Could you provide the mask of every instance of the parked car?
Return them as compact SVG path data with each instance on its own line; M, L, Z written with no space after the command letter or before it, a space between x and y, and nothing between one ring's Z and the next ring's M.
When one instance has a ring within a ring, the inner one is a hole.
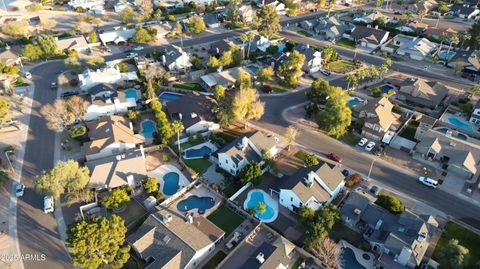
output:
M342 172L342 174L346 177L348 177L350 174L350 172L346 169L345 168Z
M380 191L380 188L378 186L374 185L370 188L370 193L375 194L373 195L378 195Z
M24 193L25 185L20 183L16 185L15 192L16 197L22 197Z
M328 159L329 158L331 160L341 163L343 160L343 158L332 152L331 152L326 155Z
M429 187L436 189L438 186L438 181L427 177L422 176L418 178L419 182Z
M53 198L48 196L44 196L44 212L47 213L54 212L54 203Z
M131 59L137 57L138 57L138 53L132 53L134 52L130 53L126 56L126 58Z
M375 142L371 141L372 142L369 142L365 148L368 152L371 152L372 150L375 146L376 145Z
M129 54L129 53L133 52L133 49L129 48L130 49L125 49L124 52L125 54Z
M144 49L144 47L142 46L137 46L133 48L133 51L140 51Z
M32 76L30 72L25 72L24 75L25 78L30 79L32 78Z
M51 85L51 89L57 89L57 83L56 82L52 82Z
M320 70L320 71L323 75L327 76L327 77L331 75L331 72L328 70Z
M368 141L368 139L366 138L362 138L358 143L357 145L361 147L363 147Z

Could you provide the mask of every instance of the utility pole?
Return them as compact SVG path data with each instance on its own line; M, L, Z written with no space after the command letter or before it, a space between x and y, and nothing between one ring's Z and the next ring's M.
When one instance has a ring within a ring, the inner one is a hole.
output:
M372 161L372 163L371 163L367 177L367 181L371 180L370 179L370 175L373 168L373 166L377 159L375 157Z

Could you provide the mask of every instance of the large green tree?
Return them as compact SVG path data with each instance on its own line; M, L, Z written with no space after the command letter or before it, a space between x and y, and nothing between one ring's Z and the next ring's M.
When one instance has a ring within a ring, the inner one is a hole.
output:
M150 106L154 114L155 119L156 121L159 134L160 135L162 144L168 144L170 140L175 134L175 132L172 127L165 112L163 111L161 102L157 100L153 100L150 102Z
M405 211L405 207L403 203L396 197L391 195L388 195L380 194L375 202L378 205L386 209L392 213L395 214L400 214Z
M480 21L476 21L468 31L469 35L470 35L470 39L469 41L473 48L476 49L480 49Z
M22 53L23 57L30 61L35 61L39 59L43 56L42 50L37 46L33 44L28 44L23 48Z
M348 96L341 88L337 87L330 86L328 90L329 90L328 98L324 109L319 111L316 116L317 122L320 128L327 132L327 134L338 138L344 135L347 131L351 123L351 111L349 107L348 109L347 102Z
M246 165L240 172L241 183L245 184L249 182L253 184L253 185L257 185L260 183L260 179L262 174L261 168L257 162L253 161Z
M69 192L81 190L87 185L90 179L89 175L89 171L87 167L81 167L76 161L71 160L67 161L60 161L50 171L44 171L35 179L34 186L35 190L41 194L51 196L57 199L66 191Z
M115 188L103 201L103 205L107 208L109 208L118 209L127 204L130 200L130 198L127 192L124 188Z
M37 44L43 53L43 57L49 57L60 53L60 49L58 47L55 39L53 36L45 35L41 35L37 37Z
M188 26L188 32L196 34L204 32L206 30L206 26L204 21L202 17L198 16L194 16L189 19Z
M464 247L465 246L460 245L458 239L450 239L447 244L440 250L438 255L439 257L440 269L461 268L465 268L466 263L468 260L470 250Z
M275 8L275 6L270 5L266 5L258 12L255 18L255 24L257 29L260 34L270 39L276 35L281 29L280 21L280 17Z
M300 77L302 73L302 68L304 64L305 59L305 55L295 50L295 51L291 52L283 64L279 67L278 71L279 75L283 77L284 81L292 87L296 87L298 83Z
M258 93L255 89L251 88L241 88L236 92L233 100L231 109L235 119L245 123L245 128L248 121L260 119L264 112L264 103L260 101Z
M88 219L83 219L78 221L70 226L67 232L68 236L67 245L70 254L72 258L73 264L79 267L90 269L118 269L122 268L129 258L129 254L130 246L125 245L125 237L127 229L122 218L113 214L110 218Z
M327 46L323 49L322 54L322 58L324 62L324 64L327 64L336 60L337 60L338 56L338 54L335 48L331 46Z
M332 228L335 223L340 219L340 213L338 209L333 205L323 206L320 210L314 211L304 206L300 207L298 217L301 222L307 226L304 242L307 249L312 249L322 238L326 237Z

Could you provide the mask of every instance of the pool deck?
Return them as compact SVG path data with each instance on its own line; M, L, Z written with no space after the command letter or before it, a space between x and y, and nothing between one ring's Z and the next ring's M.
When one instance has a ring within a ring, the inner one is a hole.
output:
M368 252L363 251L357 248L346 241L344 240L340 240L339 244L340 244L342 248L350 248L354 253L355 257L359 263L367 269L373 269L374 267L374 262L375 256L372 254ZM364 259L361 255L366 254L370 256L369 260ZM349 268L344 268L347 269Z
M169 164L164 164L153 170L147 172L148 176L157 178L160 186L158 190L163 190L164 183L163 178L164 175L170 172L174 172L178 174L179 174L179 190L184 187L188 186L191 183L179 169L173 165ZM170 196L165 195L168 197Z
M168 204L168 208L177 212L178 214L183 215L186 213L177 209L177 205L179 202L184 200L191 196L205 197L209 197L214 200L214 204L211 208L206 210L204 214L201 215L205 217L209 215L213 212L221 205L222 201L221 197L217 194L213 192L202 184L197 187L192 188L191 190L186 192ZM193 213L194 217L199 216L198 209L194 208L194 209L188 211L189 213Z
M479 127L474 124L469 122L468 119L463 116L447 112L445 112L439 120L440 124L444 126L449 127L449 128L468 135L471 136L476 137L480 137L480 132L478 132L477 128ZM460 127L453 124L449 121L449 118L454 118L461 122L470 126L471 126L472 130L468 130Z
M206 146L210 148L212 153L218 150L218 149L214 144L209 141L208 141L201 144L188 148L183 151L183 158L187 160L190 159L199 159L204 158L204 156L192 157L186 157L186 156L185 152L188 150L193 150L203 148L201 147Z

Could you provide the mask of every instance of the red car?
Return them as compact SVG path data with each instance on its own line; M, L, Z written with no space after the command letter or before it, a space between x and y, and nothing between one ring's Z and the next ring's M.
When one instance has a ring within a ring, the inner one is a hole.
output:
M327 158L329 158L331 160L341 163L343 159L343 158L339 156L332 152L327 154Z

